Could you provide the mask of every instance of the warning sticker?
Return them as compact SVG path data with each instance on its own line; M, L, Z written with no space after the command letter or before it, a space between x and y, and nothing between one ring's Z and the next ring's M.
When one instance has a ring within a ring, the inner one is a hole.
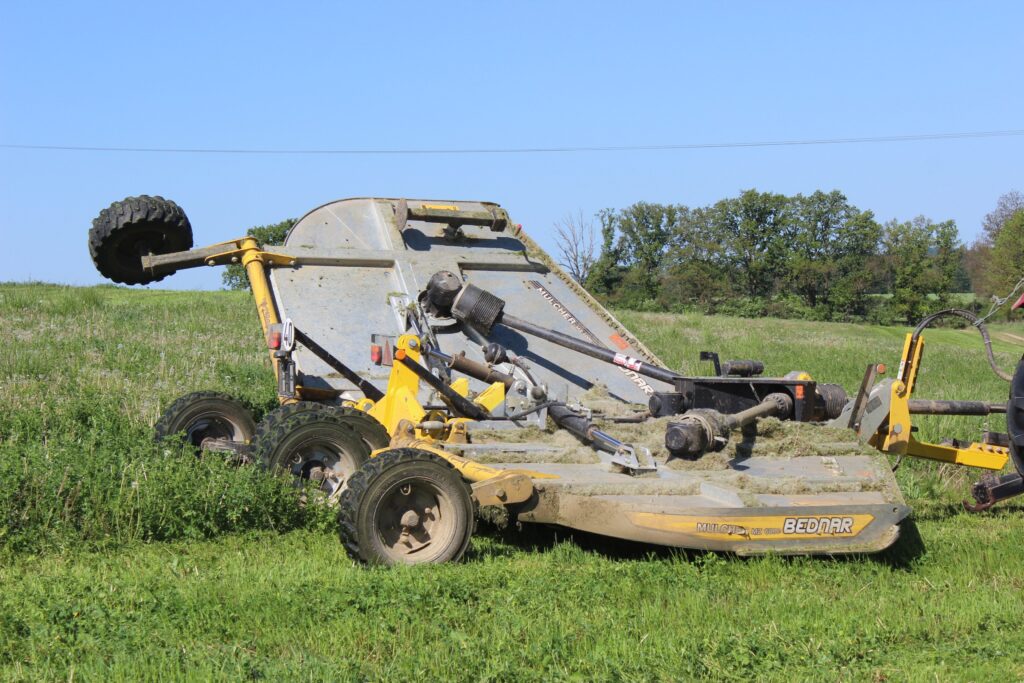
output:
M635 371L638 371L642 365L641 361L635 358L618 353L614 357L613 362L618 365L628 368Z
M612 334L609 338L613 345L614 345L621 350L625 350L629 348L629 346L625 339L618 334Z

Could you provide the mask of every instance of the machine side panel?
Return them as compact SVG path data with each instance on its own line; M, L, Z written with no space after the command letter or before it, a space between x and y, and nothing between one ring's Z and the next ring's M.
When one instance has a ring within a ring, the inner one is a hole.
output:
M356 372L383 388L386 384L390 368L373 364L370 354L371 334L400 335L404 330L403 316L389 303L387 293L402 291L395 268L304 266L296 269L276 269L272 276L275 289L281 295L281 315L291 318L296 326ZM347 390L355 387L300 344L295 354L302 385L315 388Z

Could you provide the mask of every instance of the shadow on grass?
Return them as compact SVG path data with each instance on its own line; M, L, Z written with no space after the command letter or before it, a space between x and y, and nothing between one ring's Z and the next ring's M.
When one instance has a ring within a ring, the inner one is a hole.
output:
M615 561L640 561L671 558L689 563L709 555L742 562L759 556L741 556L733 553L670 547L620 539L562 527L534 524L501 526L490 521L480 521L477 533L494 541L484 547L473 546L466 559L473 561L489 558L509 558L522 552L547 553L563 543L570 543L582 550ZM873 554L861 553L810 556L825 562L874 562L899 570L910 570L926 549L916 523L910 518L901 523L899 537L894 544L882 551ZM785 556L779 555L778 559L789 562L806 557L802 555Z
M502 558L514 556L522 552L543 553L550 552L562 543L570 543L584 551L600 555L611 560L631 561L674 557L690 561L701 552L625 540L558 526L538 524L528 524L503 526L482 519L478 525L477 534L495 541L482 548L474 546L466 558L471 561L487 558Z

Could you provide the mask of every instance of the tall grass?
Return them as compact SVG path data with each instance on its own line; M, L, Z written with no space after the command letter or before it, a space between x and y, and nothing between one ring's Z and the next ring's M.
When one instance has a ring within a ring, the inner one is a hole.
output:
M906 543L908 553L838 560L768 557L750 559L667 552L557 531L476 536L466 564L381 570L352 566L320 512L301 509L289 483L151 442L150 426L167 403L185 392L207 387L238 395L261 412L274 405L274 389L250 299L243 293L195 293L0 285L0 328L10 335L0 367L0 578L0 680L727 680L1022 680L1024 634L1024 513L1014 500L984 515L967 515L957 503L974 473L923 463L905 465L897 474L918 521L925 548ZM903 330L787 321L622 313L622 319L672 367L698 373L700 349L765 360L772 374L799 368L853 391L871 360L895 364ZM929 334L920 396L1000 400L1007 386L992 377L970 332L943 330ZM922 437L971 436L984 421L923 421ZM998 358L1008 368L1020 354L1016 328L996 329Z
M235 468L211 456L201 461L179 443L153 444L151 426L163 406L179 395L198 388L219 388L240 396L262 409L273 403L271 376L253 336L253 317L244 296L192 294L169 297L163 292L134 292L118 289L0 285L0 328L10 331L15 340L0 357L0 386L6 405L0 413L0 545L9 552L82 545L108 545L143 540L198 538L247 529L289 529L327 524L328 513L316 508L302 509L296 504L299 492L284 480L267 477L254 468Z
M286 481L265 477L255 469L233 468L213 458L198 460L179 447L151 443L151 426L168 403L181 394L200 389L220 389L253 404L257 414L274 405L274 388L251 300L245 293L140 291L111 287L84 288L0 284L0 326L14 338L0 357L0 388L6 407L0 414L0 540L6 550L35 550L73 545L206 537L248 529L289 529L330 524L324 511L298 509L295 490ZM771 374L804 369L820 380L840 383L853 392L867 363L885 361L893 366L902 346L902 329L775 320L745 320L716 316L621 313L623 320L671 366L688 373L708 373L697 360L699 350L717 350L725 357L764 359ZM942 329L929 333L919 390L928 397L1000 400L1007 387L987 369L974 331ZM947 504L965 492L970 472L911 463L900 476L905 489L926 504ZM1001 428L998 417L987 420L947 418L918 419L922 438L973 437L985 427ZM1001 364L1011 368L1019 346L1011 335L1004 339L997 330L996 349Z

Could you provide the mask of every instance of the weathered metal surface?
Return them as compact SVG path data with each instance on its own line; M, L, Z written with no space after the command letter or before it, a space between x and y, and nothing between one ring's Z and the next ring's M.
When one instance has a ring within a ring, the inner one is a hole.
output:
M527 472L531 485L514 477L515 486L477 486L480 500L494 504L517 499L520 521L557 524L614 537L682 547L727 550L745 554L768 552L801 553L869 552L887 547L898 537L900 521L909 513L885 460L863 455L780 457L737 457L719 465L680 469L659 455L658 467L639 477L626 474L614 465L615 454L590 450L562 431L520 444L510 428L508 438L428 445L416 441L416 447L439 449L470 481L486 481L502 471ZM370 341L410 333L435 339L440 351L451 356L464 352L468 361L484 362L484 352L448 319L429 319L431 330L417 329L408 312L433 274L445 269L505 300L508 314L658 366L663 364L586 292L567 277L525 234L508 225L507 215L494 203L457 201L350 199L323 205L300 219L282 247L271 249L292 266L270 271L274 297L282 314L344 364L383 390L391 369L371 360ZM653 391L670 391L673 386L498 325L490 338L527 361L535 379L549 388L547 399L586 403L593 383L605 384L611 399L646 405ZM296 355L304 386L347 391L358 397L357 386L300 345ZM664 425L653 422L630 429L646 429L663 441ZM486 388L482 381L472 380L474 392ZM606 425L614 438L620 425ZM423 381L420 399L430 391Z
M321 206L303 217L293 228L283 247L267 250L293 258L295 267L273 269L271 279L282 313L346 365L383 389L389 369L372 363L368 349L372 333L397 336L410 330L406 311L435 272L447 269L507 300L511 313L564 333L658 364L658 360L626 331L593 298L580 296L580 290L553 263L510 231L496 232L489 226L461 224L461 237L446 237L443 224L415 219L418 212L445 212L483 222L488 215L499 221L506 214L494 203L441 200L407 200L411 213L403 224L397 199L346 199ZM605 384L612 395L628 402L645 404L658 382L577 354L548 342L503 329L493 339L527 361L537 381L548 385L552 399L575 401L597 381ZM353 390L355 386L308 351L300 348L297 358L304 386ZM467 344L464 335L446 332L453 320L436 320L439 350L452 354L465 351L469 359L483 361L483 355L475 344Z
M519 521L562 525L607 536L672 546L752 554L769 553L818 554L880 551L898 538L898 525L910 511L882 462L873 456L750 458L734 469L679 471L663 467L650 477L627 477L601 465L526 463L493 466L531 469L559 477L534 481L536 495L519 510Z

